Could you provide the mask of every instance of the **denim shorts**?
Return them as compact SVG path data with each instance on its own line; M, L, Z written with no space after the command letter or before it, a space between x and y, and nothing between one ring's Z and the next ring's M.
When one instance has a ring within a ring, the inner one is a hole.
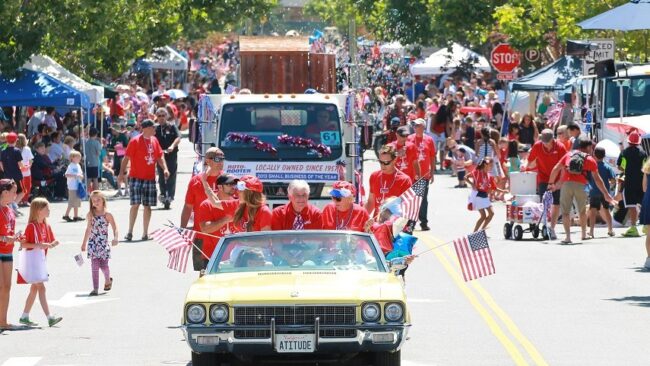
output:
M9 262L13 262L13 254L9 253L10 254L0 254L0 263Z

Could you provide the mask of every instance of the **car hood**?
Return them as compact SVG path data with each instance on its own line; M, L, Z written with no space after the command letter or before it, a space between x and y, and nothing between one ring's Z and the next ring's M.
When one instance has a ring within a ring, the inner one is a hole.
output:
M392 273L357 271L293 271L289 272L271 272L229 273L208 275L196 281L191 287L188 293L187 302L222 302L232 304L276 303L357 303L365 301L377 301L394 300L405 301L404 289L400 281Z

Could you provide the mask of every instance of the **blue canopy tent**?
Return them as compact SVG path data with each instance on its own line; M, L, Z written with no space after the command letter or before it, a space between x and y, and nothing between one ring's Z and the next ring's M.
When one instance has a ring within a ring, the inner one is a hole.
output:
M12 79L0 75L0 106L49 106L63 108L72 108L76 107L88 110L90 106L89 98L85 93L81 92L46 74L29 70L23 69L17 77Z
M580 59L570 56L563 56L553 63L542 68L532 73L522 77L510 83L511 91L560 91L568 88L582 75L582 63Z

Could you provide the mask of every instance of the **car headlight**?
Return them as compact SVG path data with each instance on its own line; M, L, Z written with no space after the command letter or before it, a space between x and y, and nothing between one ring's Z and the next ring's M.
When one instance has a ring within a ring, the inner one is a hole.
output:
M387 321L394 322L400 321L402 318L404 313L403 306L399 303L390 303L385 306L384 313L385 318Z
M362 317L365 322L377 322L381 316L381 312L379 304L375 303L367 303L362 306Z
M186 316L189 323L197 324L205 322L206 315L205 306L198 304L191 304L186 309Z
M210 307L210 319L212 323L224 323L228 321L228 314L229 316L228 308L226 305L222 304L215 304Z

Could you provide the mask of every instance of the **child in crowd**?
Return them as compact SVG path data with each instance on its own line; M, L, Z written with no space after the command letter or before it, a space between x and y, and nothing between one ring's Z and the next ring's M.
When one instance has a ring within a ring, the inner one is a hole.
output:
M467 152L464 147L460 147L452 151L452 158L455 172L456 172L458 183L454 188L466 188L467 186L465 181L466 171L466 166L471 164L471 159L467 161Z
M609 203L605 200L603 195L594 182L593 178L589 174L589 186L590 190L589 195L589 215L590 229L588 237L593 238L597 213L600 211L602 217L607 224L609 236L614 236L615 234L612 227L612 218L609 209ZM604 160L606 153L605 149L602 147L596 147L593 154L597 162L598 168L598 172L607 190L610 191L610 183L616 176L614 169L608 164Z
M49 203L45 198L38 197L31 202L28 223L25 232L25 240L22 244L22 250L44 249L47 256L47 250L59 246L59 242L55 238L50 226L47 222L50 212ZM19 321L22 324L29 326L38 326L29 319L29 314L35 301L36 295L38 295L41 306L48 320L48 325L51 327L59 323L63 318L55 316L50 313L47 301L45 283L31 283L30 291L26 301L23 313Z
M461 120L457 118L453 120L453 124L452 135L453 139L458 143L462 143L461 137L462 138Z
M479 210L480 216L474 227L474 232L485 229L492 219L494 214L489 196L492 191L498 191L503 193L507 193L504 190L497 188L495 179L491 173L494 162L491 158L487 157L481 160L472 174L466 178L467 180L475 192L471 192L473 197L471 201L473 211L474 210Z
M95 190L90 195L90 211L87 216L87 226L81 248L81 252L85 252L88 248L87 258L91 259L91 265L93 289L88 296L97 296L99 285L99 271L101 268L105 280L104 291L111 290L113 282L108 264L110 258L111 246L116 246L118 243L118 233L114 218L107 210L107 200L101 191ZM109 246L108 236L109 224L113 232L113 239Z
M15 146L21 150L22 162L22 166L21 171L23 176L22 183L23 192L24 194L19 206L24 207L29 207L29 200L32 187L31 166L34 159L34 156L31 150L27 144L27 137L22 133L18 135L18 140Z
M7 322L7 315L9 303L13 268L13 254L14 242L18 241L18 236L15 232L15 216L13 210L9 205L16 199L17 193L17 185L12 179L0 179L0 330L13 329L13 326Z
M80 166L81 154L79 151L73 150L70 154L70 162L65 173L65 176L67 180L68 194L68 205L63 219L68 222L77 221L81 221L84 219L78 216L78 210L81 205L81 199L78 194L77 190L79 181L83 179L83 173ZM69 213L73 208L74 218L70 218Z
M475 130L473 119L470 117L466 117L465 119L464 134L462 141L463 139L463 144L468 147L472 149L474 149L474 144L476 131Z

